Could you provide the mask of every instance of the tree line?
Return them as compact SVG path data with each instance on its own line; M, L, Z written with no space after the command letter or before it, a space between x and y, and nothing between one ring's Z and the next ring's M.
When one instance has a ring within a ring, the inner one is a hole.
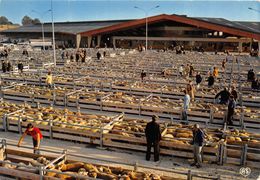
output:
M22 18L21 23L23 25L33 25L41 23L39 19L37 18L34 19L26 15ZM0 16L0 25L13 25L13 24L12 22L8 20L8 18L4 16Z

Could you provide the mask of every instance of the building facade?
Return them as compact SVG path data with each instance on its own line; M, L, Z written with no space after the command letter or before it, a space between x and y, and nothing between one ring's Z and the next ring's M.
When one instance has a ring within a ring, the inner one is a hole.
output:
M125 20L96 21L78 22L71 22L55 23L55 38L58 46L75 47L109 47L130 48L134 48L145 44L146 36L146 21L148 28L148 47L155 49L170 48L179 45L184 46L185 49L190 49L196 47L201 47L206 50L211 51L222 51L226 50L233 51L249 51L252 49L259 49L260 35L260 22L241 22L231 21L221 18L199 18L189 17L182 15L170 15L163 14L155 16L149 17L143 19ZM35 25L33 26L24 26L17 29L1 31L0 34L3 34L13 39L21 38L30 39L41 38L42 34L41 25ZM44 26L45 37L50 38L52 35L51 23L46 23Z

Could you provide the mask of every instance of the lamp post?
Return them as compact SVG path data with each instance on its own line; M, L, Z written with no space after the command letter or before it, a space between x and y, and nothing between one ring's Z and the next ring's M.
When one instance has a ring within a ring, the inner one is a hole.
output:
M56 66L56 49L55 40L54 25L53 10L53 0L51 0L51 10L52 24L52 31L53 45L53 55L54 61L53 59L54 63L54 66Z
M33 10L31 11L39 15L42 21L41 22L42 37L43 45L43 49L45 52L45 43L44 30L44 26L43 17L46 13L51 11L52 10L48 10L46 11L41 13L37 11Z
M148 48L148 15L149 11L151 11L152 10L161 7L158 5L154 7L149 9L144 9L137 6L134 6L134 8L138 9L144 12L145 13L146 25L146 37L145 39L146 43L145 41L146 47L146 52Z

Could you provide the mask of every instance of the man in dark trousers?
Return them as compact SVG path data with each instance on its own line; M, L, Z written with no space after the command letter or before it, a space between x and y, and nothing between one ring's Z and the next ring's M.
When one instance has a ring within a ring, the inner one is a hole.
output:
M214 77L211 73L210 76L209 75L207 82L208 80L208 87L212 87L214 85L214 81L215 81Z
M99 61L101 57L101 53L98 51L96 55L97 55L97 58Z
M220 102L218 103L223 104L227 104L229 99L230 94L228 90L225 88L223 90L218 93L215 97L216 100L220 95Z
M141 72L141 81L143 81L146 76L146 74L143 69Z
M189 77L192 77L193 76L194 68L191 62L189 70Z
M196 79L197 89L199 89L200 85L200 84L202 81L202 77L199 72L197 72Z
M6 71L9 72L12 70L12 66L10 60L9 62L8 60L7 65Z
M193 138L192 142L193 146L194 159L194 163L191 164L191 166L197 166L195 167L200 168L202 165L202 158L201 156L203 144L205 136L204 132L200 129L198 124L195 124L193 128Z
M29 123L26 130L21 137L18 143L18 146L19 148L26 135L28 135L32 136L33 144L34 148L34 152L35 154L39 154L39 150L40 142L43 137L39 129L40 128L35 127L30 123Z
M7 65L5 61L3 59L2 62L2 70L4 74L7 70Z
M148 123L147 123L145 131L147 143L147 145L146 160L148 161L150 160L151 152L151 148L153 145L154 149L154 160L155 162L159 161L159 153L160 149L159 147L159 143L161 139L160 125L155 121L158 119L158 116L154 116L156 115L152 116L152 121Z
M236 103L233 96L231 94L229 101L228 107L227 120L227 124L229 125L233 125L233 116L235 111Z
M237 101L238 97L238 94L235 88L235 86L232 86L231 89L230 95L232 95L233 96L235 101Z
M252 90L258 90L259 88L259 82L257 78L256 77L252 80L251 85Z
M253 69L251 69L248 71L247 78L248 83L249 82L253 81L255 77L255 73Z
M18 67L18 71L20 71L20 73L23 73L23 63L20 61L19 60Z

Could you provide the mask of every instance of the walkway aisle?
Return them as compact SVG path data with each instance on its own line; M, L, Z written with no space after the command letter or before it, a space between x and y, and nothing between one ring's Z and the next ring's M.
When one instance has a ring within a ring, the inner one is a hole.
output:
M134 165L136 163L151 167L156 167L173 169L178 170L184 170L187 172L188 168L193 172L200 172L204 171L208 173L209 172L213 175L221 175L222 179L241 179L241 176L239 174L239 167L227 165L225 166L220 166L213 164L204 164L204 167L201 169L197 169L189 166L190 162L184 159L166 156L161 156L161 160L159 163L155 163L152 161L149 162L145 160L145 154L141 152L128 151L124 150L114 149L102 149L82 144L67 141L55 140L44 138L41 144L41 149L57 151L61 152L65 149L67 149L69 154L78 155L83 155L87 157L98 159L111 161L116 162L114 163L106 163L95 160L90 160L87 162L96 163L101 163L105 165L112 165L116 166L116 163L119 163L130 164ZM19 150L23 150L29 152L33 150L18 148L16 145L19 139L20 135L16 133L6 132L0 132L0 138L5 138L8 144L13 144L8 146L8 148ZM28 146L32 147L32 141L30 137L26 137L24 141L23 146ZM256 179L260 174L259 169L258 171L253 169L251 176L252 179ZM79 157L73 160L83 160ZM129 167L133 169L133 166ZM127 167L126 165L122 167Z

